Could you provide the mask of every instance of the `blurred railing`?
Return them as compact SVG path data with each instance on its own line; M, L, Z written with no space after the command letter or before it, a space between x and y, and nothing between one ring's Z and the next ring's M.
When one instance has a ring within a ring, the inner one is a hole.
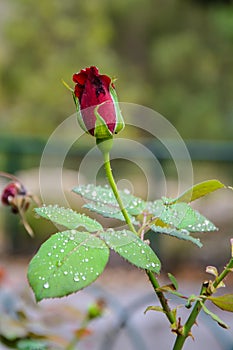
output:
M0 139L0 169L5 172L14 173L32 168L38 168L40 165L40 160L47 140L33 137L15 137L4 135ZM220 141L198 140L187 140L186 145L193 162L200 161L212 162L217 164L227 164L228 171L232 174L233 156L233 141ZM146 138L144 139L137 139L138 142L148 148L158 160L160 162L172 160L171 156L165 146L157 140ZM9 234L13 252L18 249L22 243L18 237L17 232L19 230L18 225L18 218L11 218L11 220L5 220L4 229ZM77 160L83 158L94 144L94 142L90 145L73 145L70 149L67 155L70 165L75 164L74 168L77 169ZM59 157L61 150L68 145L58 142L51 151L51 157ZM138 155L133 148L134 147L124 150L124 157L130 159L136 159ZM170 141L170 145L174 148L178 145L174 142ZM146 152L143 156L147 157ZM101 157L100 152L98 157Z
M1 165L5 168L1 170L13 172L21 170L25 157L30 156L37 157L37 163L39 167L39 161L47 141L39 138L32 137L18 138L10 136L0 136L0 154L2 159L5 159L5 165ZM189 152L190 156L193 161L202 160L220 162L233 162L233 141L221 141L199 140L187 140L185 143ZM159 160L164 160L171 159L168 150L157 140L146 138L145 139L141 138L138 142L149 148L158 159ZM59 141L55 147L54 147L52 155L58 155L63 146ZM78 148L78 156L81 157L85 155L88 148L84 146ZM77 156L77 148L74 147L70 149L69 156ZM134 153L134 149L125 150L126 155L130 155ZM170 143L175 149L176 143L171 141Z

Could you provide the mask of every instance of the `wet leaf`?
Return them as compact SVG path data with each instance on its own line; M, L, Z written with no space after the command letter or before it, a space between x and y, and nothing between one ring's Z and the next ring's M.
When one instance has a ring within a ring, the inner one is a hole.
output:
M216 226L203 216L197 211L193 209L186 203L181 203L169 204L161 200L160 200L153 203L149 202L147 208L150 213L157 218L153 221L149 222L148 225L154 232L165 234L181 239L185 240L190 241L200 247L202 246L200 240L191 236L189 232L199 232L212 231L217 230Z
M78 291L91 284L102 273L109 258L109 250L105 243L100 239L86 232L81 232L74 230L69 230L52 235L40 248L38 252L30 262L28 272L28 280L34 292L37 301L47 298L61 297Z
M164 202L160 199L153 202L147 202L146 205L146 210L148 210L148 212L152 214L155 218L159 218L164 210L165 209Z
M95 186L91 184L87 185L84 185L74 188L73 191L89 201L96 204L96 206L92 205L92 210L94 211L99 209L99 213L103 215L103 210L104 212L106 217L108 212L111 216L107 217L114 217L112 213L116 213L117 217L116 218L122 219L119 206L113 192L111 188L107 186L104 187L100 186ZM142 199L134 196L127 190L123 191L119 191L119 193L125 208L130 215L135 216L139 215L143 210L146 204ZM101 205L103 209L101 213Z
M108 205L101 203L90 202L90 203L85 204L84 207L94 212L103 216L104 217L116 219L123 221L125 221L125 219L119 208L120 207L111 207L111 209ZM129 216L132 223L136 223L135 217L134 217L130 215Z
M214 304L221 309L226 311L233 312L233 294L225 294L225 295L214 297L211 296L207 298L209 300Z
M150 246L143 241L132 232L127 230L119 231L108 230L108 231L100 233L100 236L105 242L108 246L132 264L140 268L155 272L155 273L159 273L161 265L159 260L155 253L150 247Z
M178 229L185 229L191 232L201 232L214 231L217 229L213 223L208 220L197 211L191 208L188 204L184 203L178 203L171 205L165 205L165 208L159 218L165 223Z
M191 236L189 232L186 230L179 230L172 228L156 226L157 225L151 225L150 227L152 231L153 231L157 233L164 234L175 237L179 239L186 240L191 242L195 244L199 247L202 247L202 243L201 243L199 238L195 238Z
M205 181L195 185L186 191L178 197L174 199L173 199L172 203L183 202L189 203L204 196L221 188L225 187L226 186L219 181L214 179L212 180Z
M156 226L167 227L175 228L179 230L185 230L191 232L202 232L213 231L217 230L216 226L203 216L197 211L193 209L186 203L165 204L167 203L161 200L160 200L153 203L149 202L147 206L147 210L157 219L150 224L155 224Z
M203 302L200 302L202 307L203 311L207 314L222 327L226 329L228 329L229 328L227 324L223 321L215 314L208 309Z
M55 223L63 226L69 229L76 229L79 227L84 227L87 231L92 232L98 231L103 229L100 223L83 214L78 213L68 208L63 208L56 205L47 205L49 206L44 206L39 208L35 208L35 212L42 217Z

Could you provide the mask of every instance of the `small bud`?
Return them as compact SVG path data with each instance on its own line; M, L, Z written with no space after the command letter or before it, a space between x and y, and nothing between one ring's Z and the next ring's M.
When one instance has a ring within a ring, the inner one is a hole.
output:
M19 212L19 204L17 198L18 200L19 196L25 197L27 193L25 187L24 189L23 185L18 182L12 182L5 187L2 193L1 202L2 200L3 205L11 206L12 212L16 214Z
M78 121L82 129L87 133L99 139L107 139L121 131L124 127L124 123L122 115L120 111L115 88L111 78L106 75L101 75L96 67L93 66L82 70L80 72L73 75L73 80L76 84L73 93L73 95L78 114Z
M101 316L102 316L104 309L105 305L105 301L103 299L99 299L94 303L89 306L88 311L87 317L89 320L97 318Z
M19 214L22 220L22 222L25 228L29 234L30 236L34 236L33 231L28 223L26 218L24 214L28 209L30 205L30 204L33 200L35 203L40 205L39 201L38 201L37 197L33 196L32 194L28 193L24 186L19 182L16 179L15 181L10 183L4 188L2 193L1 200L2 204L11 207L11 211L15 214ZM15 178L14 176L9 174L3 173L4 176L10 178Z

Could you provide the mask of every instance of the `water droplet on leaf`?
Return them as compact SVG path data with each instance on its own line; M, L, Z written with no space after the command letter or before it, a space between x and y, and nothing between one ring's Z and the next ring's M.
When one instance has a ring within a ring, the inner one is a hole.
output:
M50 288L49 287L49 283L47 282L42 286L46 289Z

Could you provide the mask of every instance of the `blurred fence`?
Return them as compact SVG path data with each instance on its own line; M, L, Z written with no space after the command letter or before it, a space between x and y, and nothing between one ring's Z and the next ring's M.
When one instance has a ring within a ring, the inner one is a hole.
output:
M0 153L2 170L13 173L24 168L26 156L32 158L30 166L36 165L39 166L39 161L46 143L46 141L42 139L33 137L22 138L1 136L0 141ZM187 148L193 161L200 160L220 162L233 162L233 141L219 141L197 140L188 140L186 143ZM140 143L146 146L151 150L158 160L167 160L171 158L168 151L158 140L140 139ZM57 147L54 148L52 156L59 155L59 151L62 147L62 143L58 142ZM78 149L78 156L83 157L87 151L87 147L84 146ZM71 149L69 156L77 157L77 149ZM124 151L130 155L133 151L129 149ZM174 147L176 147L176 143L174 143Z
M127 349L142 350L150 350L156 348L161 349L168 348L168 344L174 342L172 332L168 332L166 321L160 317L161 314L157 312L157 315L153 314L148 323L141 316L148 305L153 305L155 298L153 293L143 294L132 300L125 305L122 302L116 295L112 295L104 289L96 285L88 287L88 292L97 298L101 298L105 300L109 308L113 311L113 315L115 319L114 327L109 329L109 325L112 323L109 319L105 329L105 333L103 337L99 337L100 331L98 334L98 339L95 344L97 350L112 350L124 348L126 340L122 335L124 332L128 340ZM205 313L201 312L198 321L199 325L196 337L198 338L198 345L195 345L195 342L189 343L189 350L199 349L201 344L204 349L207 345L213 350L233 350L233 335L231 331L224 330ZM176 304L181 301L178 298L171 295L169 301ZM231 316L225 315L228 319L229 325L231 325ZM139 319L134 317L139 315ZM182 316L184 316L181 311Z
M32 168L39 168L42 154L47 141L41 138L29 137L25 138L8 136L1 136L0 141L0 170L14 174L21 170L25 171ZM233 141L218 141L196 140L187 140L186 145L193 162L199 161L204 163L209 162L215 164L220 168L222 164L227 165L228 177L232 178L233 162ZM2 231L7 233L12 252L20 251L20 246L23 246L22 238L18 234L19 229L18 224L18 218L10 218L10 220L3 218ZM137 141L151 151L158 161L161 163L172 160L168 150L158 141L154 139L145 138ZM85 144L80 147L75 145L71 147L67 155L68 160L67 163L72 170L72 163L73 169L77 170L77 164L87 153L89 149ZM51 159L59 156L65 144L58 142L52 150ZM125 149L124 157L130 159L137 159L138 155L133 148ZM176 147L175 141L172 147ZM100 152L98 157L102 158Z

